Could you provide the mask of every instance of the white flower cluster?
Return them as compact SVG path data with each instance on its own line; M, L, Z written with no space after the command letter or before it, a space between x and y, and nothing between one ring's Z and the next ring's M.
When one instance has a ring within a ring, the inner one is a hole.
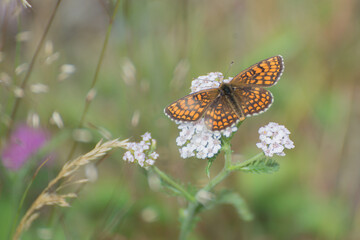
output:
M237 127L235 126L230 127L220 132L218 131L212 131L208 129L204 123L203 119L195 123L187 122L179 122L178 128L181 130L176 140L177 144L180 148L179 150L182 158L187 158L195 156L197 158L202 159L211 158L219 152L221 148L221 136L229 137L232 133L237 131ZM196 92L202 90L213 88L219 88L221 81L229 82L232 78L224 80L223 74L219 72L212 72L207 75L200 76L192 81L191 92Z
M159 156L159 154L155 152L150 152L150 146L155 143L155 140L151 138L151 134L147 132L142 136L142 141L138 142L140 143L135 142L131 142L127 143L127 147L128 151L124 153L123 160L133 163L137 163L142 167L146 168L152 165L154 165L155 161Z
M221 132L217 131L212 131L207 128L202 119L199 123L180 123L178 127L181 130L176 140L177 144L180 148L179 150L182 158L187 158L195 156L197 158L202 159L211 158L220 151L221 147L221 136L230 137L231 133L237 131L237 127L233 127L225 129Z
M200 76L192 81L191 89L191 93L193 93L202 90L214 88L218 88L223 80L224 82L228 82L233 78L224 79L224 77L222 73L218 72L211 72L207 74L209 75L204 75Z
M270 122L269 124L263 127L260 127L258 131L260 135L259 136L260 142L256 144L257 147L263 150L264 154L269 157L271 157L275 154L281 156L285 156L284 149L291 149L295 147L293 142L289 137L290 132L285 126L281 125L277 124L279 123Z

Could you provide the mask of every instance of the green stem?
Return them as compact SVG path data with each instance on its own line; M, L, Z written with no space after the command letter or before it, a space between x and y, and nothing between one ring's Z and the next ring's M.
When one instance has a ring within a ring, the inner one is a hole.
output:
M221 172L208 183L202 190L209 191L210 191L217 185L225 179L230 173L230 171L228 171L228 170L224 168Z
M222 149L225 153L225 162L224 167L217 176L210 180L208 184L203 188L199 191L210 191L217 185L221 182L229 175L231 171L229 169L231 166L231 155L232 153L230 139L224 139ZM201 208L202 204L198 202L194 203L190 203L187 208L186 212L186 216L183 222L182 223L180 235L179 239L181 240L185 240L192 229L193 223L197 214Z
M179 240L186 240L188 236L188 235L192 229L193 223L195 219L196 214L197 214L201 206L201 204L199 203L189 203L189 205L185 213L186 215L186 216L183 222L182 221L180 236L179 235Z
M10 231L11 236L12 236L15 230L15 227L17 222L20 215L21 210L26 197L28 192L34 181L37 175L40 170L46 163L49 159L48 157L37 169L33 175L32 179L31 180L27 186L21 198L20 203L18 207L18 209L12 224L11 233Z
M90 91L94 88L99 78L98 78L105 54L109 40L114 21L116 15L120 4L120 0L117 0L113 13L109 21L109 24L107 28L107 32L104 41L100 55L98 61L94 76L90 87ZM84 107L78 126L78 128L82 128L84 124L85 118L89 109L91 103L91 99L86 99ZM74 141L71 149L68 156L67 161L69 161L74 153L76 149L78 142Z
M191 202L195 203L196 201L195 197L185 190L182 186L177 183L167 175L158 168L155 166L152 167L152 168L161 179L168 184L179 191L180 192L181 192L184 197L190 202Z
M222 150L224 151L225 155L225 162L224 167L220 173L207 184L208 185L204 187L203 190L208 191L212 190L215 186L225 179L230 173L229 169L231 166L231 155L232 153L230 139L224 139L223 142Z
M245 166L249 164L249 163L265 157L264 153L262 152L258 154L251 158L240 163L229 166L228 170L231 171L240 170Z
M215 177L203 188L199 191L211 191L214 187L220 183L233 171L237 170L241 170L241 168L245 166L249 163L257 160L264 157L264 153L260 153L249 159L241 163L233 165L231 159L232 152L231 147L230 139L224 139L222 149L225 154L225 161L224 168L220 171L216 177ZM189 233L191 232L196 215L199 213L201 208L202 208L202 204L198 202L190 202L187 208L185 218L183 221L181 226L181 230L179 240L183 240L187 239Z
M224 138L223 140L223 144L222 148L225 154L225 164L224 169L228 170L228 169L231 165L232 164L231 161L231 156L232 152L231 147L231 139L227 138Z

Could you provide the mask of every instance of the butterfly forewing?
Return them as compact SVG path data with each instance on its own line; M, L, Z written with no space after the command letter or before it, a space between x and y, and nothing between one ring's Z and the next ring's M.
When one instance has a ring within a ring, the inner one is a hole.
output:
M262 88L256 87L246 87L242 88L239 88L235 89L234 94L235 96L238 100L245 116L249 116L261 113L265 111L271 106L273 99L272 94L267 90Z
M195 121L201 118L204 112L215 99L218 95L218 89L208 89L193 93L182 98L176 101L165 108L165 112L171 119L179 121Z
M215 131L219 131L229 127L233 125L239 118L235 111L231 107L226 100L224 96L219 96L209 107L206 111L204 115L204 121L207 128L212 130ZM238 114L241 115L241 113Z
M238 86L249 86L268 87L273 85L277 82L280 77L282 73L284 68L283 59L281 56L275 56L262 61L261 61L254 65L241 72L237 75L231 80L230 84Z

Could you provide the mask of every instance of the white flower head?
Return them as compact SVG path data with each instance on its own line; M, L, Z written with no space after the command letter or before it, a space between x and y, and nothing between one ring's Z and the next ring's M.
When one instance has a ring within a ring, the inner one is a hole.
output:
M151 138L151 134L148 132L146 132L146 133L142 135L143 141L149 141Z
M266 156L271 157L275 154L281 156L285 156L284 149L291 149L295 147L293 141L289 139L290 131L284 126L277 123L271 122L267 125L259 128L259 136L260 142L256 144L257 147L263 150L263 151Z
M223 74L220 72L211 72L207 74L209 75L204 75L200 76L192 81L191 89L191 93L192 93L203 90L208 89L214 88L218 88L222 82L228 83L232 78L232 77L225 79L224 78Z
M151 146L156 144L156 141L152 138L150 133L146 132L142 137L142 141L138 142L128 142L126 148L128 151L124 153L123 160L132 163L137 163L142 167L147 168L153 165L154 165L155 161L159 156L159 154L151 150Z

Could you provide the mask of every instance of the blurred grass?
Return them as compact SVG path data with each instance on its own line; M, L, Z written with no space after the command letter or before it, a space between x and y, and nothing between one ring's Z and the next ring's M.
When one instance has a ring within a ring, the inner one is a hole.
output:
M174 140L178 132L175 124L163 115L163 108L176 99L188 93L192 78L214 71L226 72L230 63L234 62L227 76L232 76L258 61L280 53L285 58L285 71L279 83L270 89L276 99L273 105L265 114L247 119L236 134L232 142L235 153L250 156L258 151L255 146L258 137L257 129L271 120L283 124L291 131L296 148L280 160L280 171L272 175L258 175L242 174L230 177L225 186L237 189L248 203L255 216L255 221L243 223L229 206L206 212L191 239L358 239L360 219L359 199L360 195L359 152L360 143L359 112L359 91L360 21L359 2L352 0L290 1L278 0L264 1L236 0L220 1L136 1L124 0L117 16L97 86L97 96L90 109L86 122L108 129L114 137L138 139L139 135L149 130L158 142L159 159L156 165L183 180L201 187L207 180L204 169L207 162L194 159L181 160ZM94 184L88 185L70 209L65 209L65 218L56 229L57 239L69 238L128 239L175 239L179 230L177 224L179 199L149 189L146 177L137 169L122 163L120 151L99 166L99 180ZM107 1L63 1L48 37L54 44L54 50L60 52L60 59L50 66L44 65L41 59L36 64L30 82L49 84L50 93L42 95L28 94L22 103L18 119L26 119L29 109L39 113L42 123L46 124L55 109L62 115L66 128L71 129L77 126L105 35L112 4ZM21 63L29 61L42 32L54 2L33 1L33 9L24 9L20 14L22 29L32 31L32 40L21 44ZM14 38L17 31L16 18L10 16L4 48L6 59L0 63L0 71L12 72L14 68ZM28 200L28 205L51 177L54 170L65 161L71 139L56 148L57 158L53 166L36 183ZM24 236L25 240L39 237L38 229L49 227L48 222L52 218L49 209ZM74 64L77 69L74 75L61 83L56 80L61 65L67 63ZM1 189L1 223L10 218L8 189ZM9 112L12 93L7 89L1 88L2 114ZM154 222L146 222L141 214L146 207L152 207L158 216ZM124 76L125 61L132 63L135 69L133 79ZM219 156L212 169L214 173L223 165ZM138 125L132 124L132 117L137 110L140 114ZM82 144L78 154L90 148L92 144ZM6 236L6 225L1 225L0 236ZM113 217L117 220L113 227L108 221ZM56 129L52 127L53 135L58 134ZM101 138L95 134L93 142ZM64 212L58 208L55 213Z

